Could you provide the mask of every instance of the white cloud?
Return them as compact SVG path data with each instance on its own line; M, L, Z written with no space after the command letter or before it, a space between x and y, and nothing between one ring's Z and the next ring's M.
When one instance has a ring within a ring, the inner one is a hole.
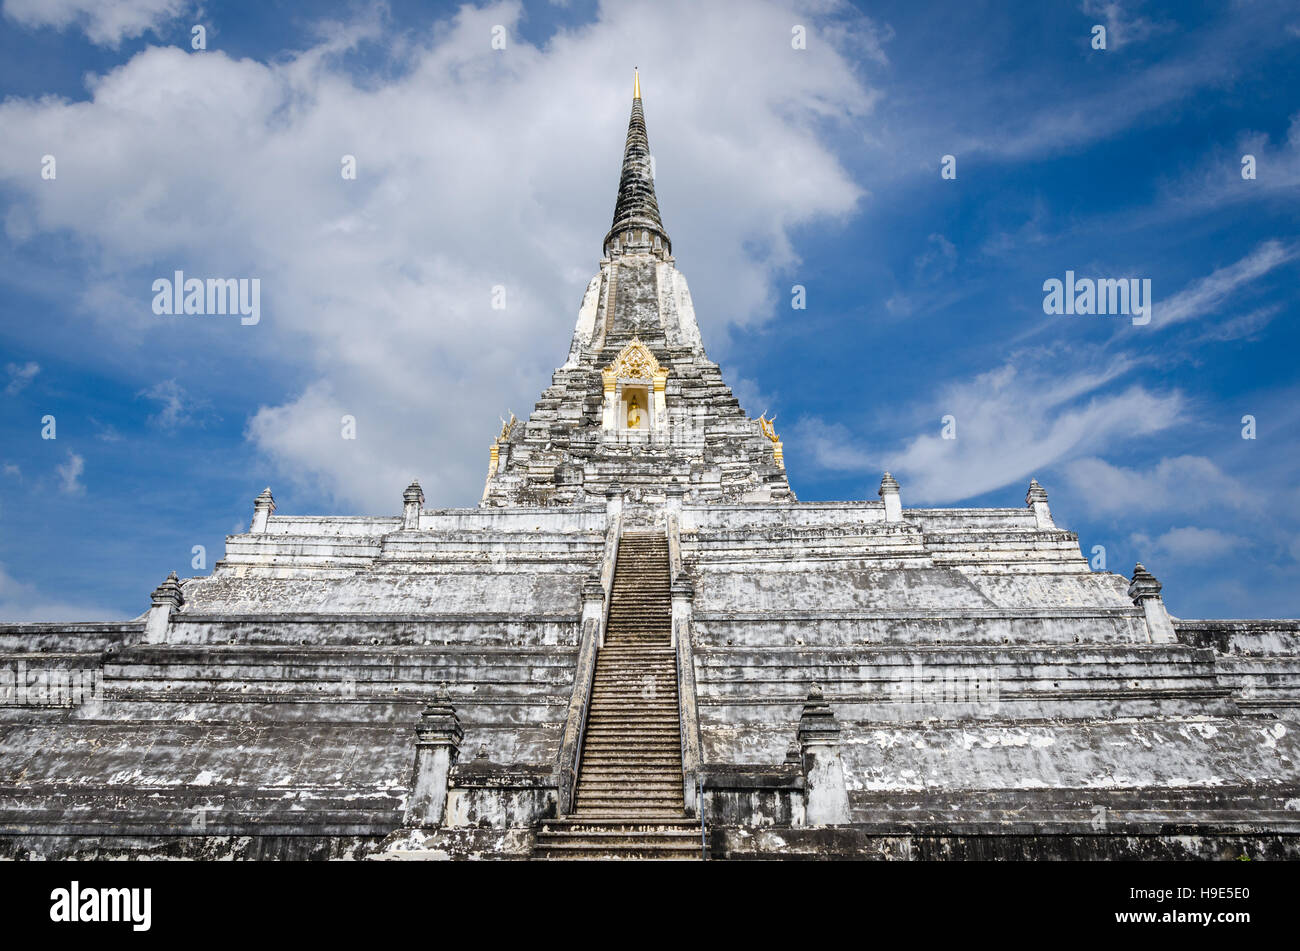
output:
M174 19L190 6L189 0L4 0L4 14L27 27L51 27L61 30L74 25L84 30L87 37L95 44L117 48L124 39L133 39Z
M1034 354L1017 354L1004 366L967 381L946 385L932 403L909 416L926 419L925 431L894 451L863 448L845 428L812 419L800 420L798 449L826 468L877 473L888 468L904 485L905 497L917 502L945 503L972 497L1031 478L1051 466L1091 452L1118 439L1138 437L1166 429L1180 420L1185 402L1179 393L1157 394L1135 385L1117 393L1106 388L1133 365L1129 360L1112 358L1109 364L1065 375L1059 368L1073 359L1060 353ZM943 439L941 418L948 415L955 417L956 439Z
M29 362L21 366L11 363L6 366L6 370L10 378L5 390L7 395L15 395L31 383L40 370L40 366L34 362Z
M957 119L967 122L959 138L952 135L944 124L945 142L934 141L925 126L911 131L910 139L924 145L922 155L976 153L1011 159L1076 152L1090 143L1109 139L1150 120L1164 121L1170 107L1188 99L1202 89L1228 86L1262 51L1286 44L1279 27L1283 12L1277 5L1252 4L1250 18L1231 10L1181 35L1180 42L1146 64L1138 59L1117 70L1103 59L1115 55L1119 47L1178 29L1178 25L1127 15L1119 4L1091 4L1094 14L1106 18L1108 8L1117 14L1108 27L1108 51L1091 51L1090 24L1083 20L1074 41L1081 56L1097 62L1099 69L1044 75L1042 81L1059 83L1053 87L1040 85L1038 76L1026 84L1024 73L1015 70L998 79L1000 63L990 62L986 78L969 94ZM950 107L952 94L945 89L943 106ZM1091 81L1102 73L1106 81Z
M1159 511L1194 512L1198 511L1251 510L1258 506L1257 498L1237 479L1225 473L1211 460L1203 456L1183 455L1164 458L1147 471L1118 467L1096 457L1076 459L1065 468L1065 476L1071 487L1086 498L1093 513L1114 515Z
M80 478L84 473L85 468L84 457L74 452L69 452L66 462L55 467L60 480L60 487L63 492L70 494L82 494L85 490L84 484L80 482Z
M66 622L95 620L99 621L121 618L121 612L97 605L91 605L59 600L42 595L34 585L18 581L9 574L4 565L0 563L0 622L42 621L47 622Z
M1159 558L1180 562L1211 560L1219 559L1248 543L1246 539L1219 530L1188 526L1171 529L1154 538L1143 533L1134 534L1129 541L1139 552L1139 560L1150 561Z
M1282 309L1281 305L1267 305L1207 328L1197 341L1227 341L1250 337L1263 330Z
M4 15L27 27L51 27L61 30L75 24L83 29L90 40L98 45L118 47L123 39L132 39L175 18L189 5L188 0L4 0Z
M795 424L796 441L801 453L822 468L834 471L857 472L868 473L878 461L858 444L858 440L844 423L828 422L818 417L801 417Z
M1295 260L1300 251L1300 245L1293 244L1287 245L1275 240L1269 240L1260 245L1238 261L1218 269L1166 300L1156 302L1152 315L1154 327L1163 327L1211 314L1220 308L1235 291L1280 266Z
M773 413L779 411L780 402L779 395L763 388L757 381L731 373L724 367L721 371L744 410L752 417L766 413L769 419L774 419Z
M929 284L936 283L952 272L956 265L957 253L955 245L940 233L933 233L928 236L926 249L912 262L917 283Z
M1122 3L1117 0L1084 0L1081 10L1087 16L1104 17L1107 36L1107 50L1112 51L1117 50L1128 44L1141 42L1158 32L1169 29L1166 25L1154 22L1145 17L1130 12L1131 4Z
M1169 181L1162 189L1162 200L1181 214L1202 215L1208 209L1250 202L1294 204L1300 194L1300 111L1291 115L1285 140L1275 145L1267 133L1253 130L1241 133L1234 146L1210 151L1196 168ZM1256 179L1242 179L1242 160L1247 154L1255 159Z
M661 208L680 265L691 281L707 343L716 344L727 324L748 325L769 317L772 276L795 263L791 230L849 216L863 196L824 138L837 122L862 116L875 100L837 46L874 29L859 18L820 35L815 22L776 3L679 3L602 5L596 23L558 33L540 50L518 38L519 4L464 7L419 46L394 42L386 80L357 86L335 55L375 24L335 28L320 46L267 63L153 47L93 82L90 102L9 99L0 106L8 147L0 157L0 181L16 190L35 233L67 229L97 251L90 270L107 277L84 289L84 302L104 336L126 348L148 334L183 335L237 373L289 366L294 392L250 421L248 434L282 469L331 492L341 506L394 511L407 478L419 474L432 505L476 502L486 470L486 448L508 406L524 417L565 355L581 295L596 263L613 206L630 103L630 63L639 63ZM158 318L150 313L150 282L178 267L197 277L261 277L262 321L253 328L217 318ZM30 184L32 151L79 169L49 189ZM340 450L336 411L356 415L364 454ZM792 22L809 23L818 55L789 55ZM489 49L494 23L510 29L508 53ZM741 85L733 79L757 54L768 64ZM508 309L490 310L491 287L506 284ZM340 178L345 153L357 158L357 180ZM254 369L242 363L251 350L265 363ZM185 377L187 389L204 393L203 381ZM111 213L101 213L103 194L113 194Z
M149 422L165 430L171 431L195 421L194 414L201 406L205 405L204 401L194 399L174 378L156 383L138 394L160 404L159 412L149 418ZM118 437L111 427L109 432L102 432L98 435L107 441L114 441Z

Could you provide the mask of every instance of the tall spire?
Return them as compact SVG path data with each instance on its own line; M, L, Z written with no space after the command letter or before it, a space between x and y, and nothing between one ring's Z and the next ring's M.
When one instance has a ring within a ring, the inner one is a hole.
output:
M642 232L646 232L652 246L656 237L661 239L664 253L671 252L671 242L662 224L655 194L648 141L642 105L638 71L634 71L634 94L625 147L624 159L612 225L604 240L604 254L609 255L612 243L617 238L626 243L622 236L627 232L633 232L633 246L642 244Z

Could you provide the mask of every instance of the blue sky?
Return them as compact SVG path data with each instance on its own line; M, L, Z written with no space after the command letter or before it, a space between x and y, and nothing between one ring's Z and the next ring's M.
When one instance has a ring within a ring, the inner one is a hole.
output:
M792 484L802 500L873 498L885 467L901 481L904 505L1021 505L1031 476L1047 487L1056 519L1125 575L1140 559L1163 581L1168 608L1179 617L1296 616L1300 611L1300 425L1295 289L1300 268L1300 8L1285 2L862 3L375 4L191 3L184 0L4 0L0 40L0 615L31 620L136 616L168 569L194 575L192 546L204 545L208 570L268 483L283 513L397 514L404 485L418 475L430 507L475 504L500 415L526 412L561 362L613 208L634 63L640 66L661 210L710 350L750 413L776 412ZM153 315L151 282L180 268L192 276L260 278L262 321ZM1150 279L1154 318L1045 315L1043 283L1070 270L1082 277ZM339 440L342 413L357 417L358 439ZM342 155L357 157L357 179L340 176ZM792 285L806 287L807 309L791 309ZM956 156L956 179L940 177L941 156ZM207 49L190 49L193 25L205 26ZM1107 49L1091 48L1093 25L1107 27ZM507 287L506 310L489 308L496 284ZM807 49L791 48L793 26L807 27ZM1244 154L1256 156L1257 178L1242 179ZM57 439L40 438L45 415L55 416ZM954 417L957 439L942 439L942 417ZM43 156L55 156L55 179L41 178Z

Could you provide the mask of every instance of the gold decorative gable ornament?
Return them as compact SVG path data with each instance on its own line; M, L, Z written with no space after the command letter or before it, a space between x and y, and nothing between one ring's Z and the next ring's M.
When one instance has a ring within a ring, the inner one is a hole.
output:
M635 336L611 364L602 370L602 378L606 392L612 392L617 380L638 380L653 381L657 390L661 390L668 374L668 370L661 368L653 353Z
M756 420L759 424L760 430L763 436L770 440L773 445L774 460L779 467L784 468L783 451L783 445L774 429L775 416L768 420L765 412Z
M492 480L498 472L500 461L500 444L508 439L517 421L515 415L511 410L509 422L501 418L502 428L498 436L489 447L489 467L482 499L486 500L490 491Z

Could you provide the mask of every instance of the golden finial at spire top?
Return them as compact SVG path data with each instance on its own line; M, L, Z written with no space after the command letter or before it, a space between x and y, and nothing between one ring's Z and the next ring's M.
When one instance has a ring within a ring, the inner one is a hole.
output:
M639 83L639 72L635 66L634 69L634 99L640 99L641 95Z

